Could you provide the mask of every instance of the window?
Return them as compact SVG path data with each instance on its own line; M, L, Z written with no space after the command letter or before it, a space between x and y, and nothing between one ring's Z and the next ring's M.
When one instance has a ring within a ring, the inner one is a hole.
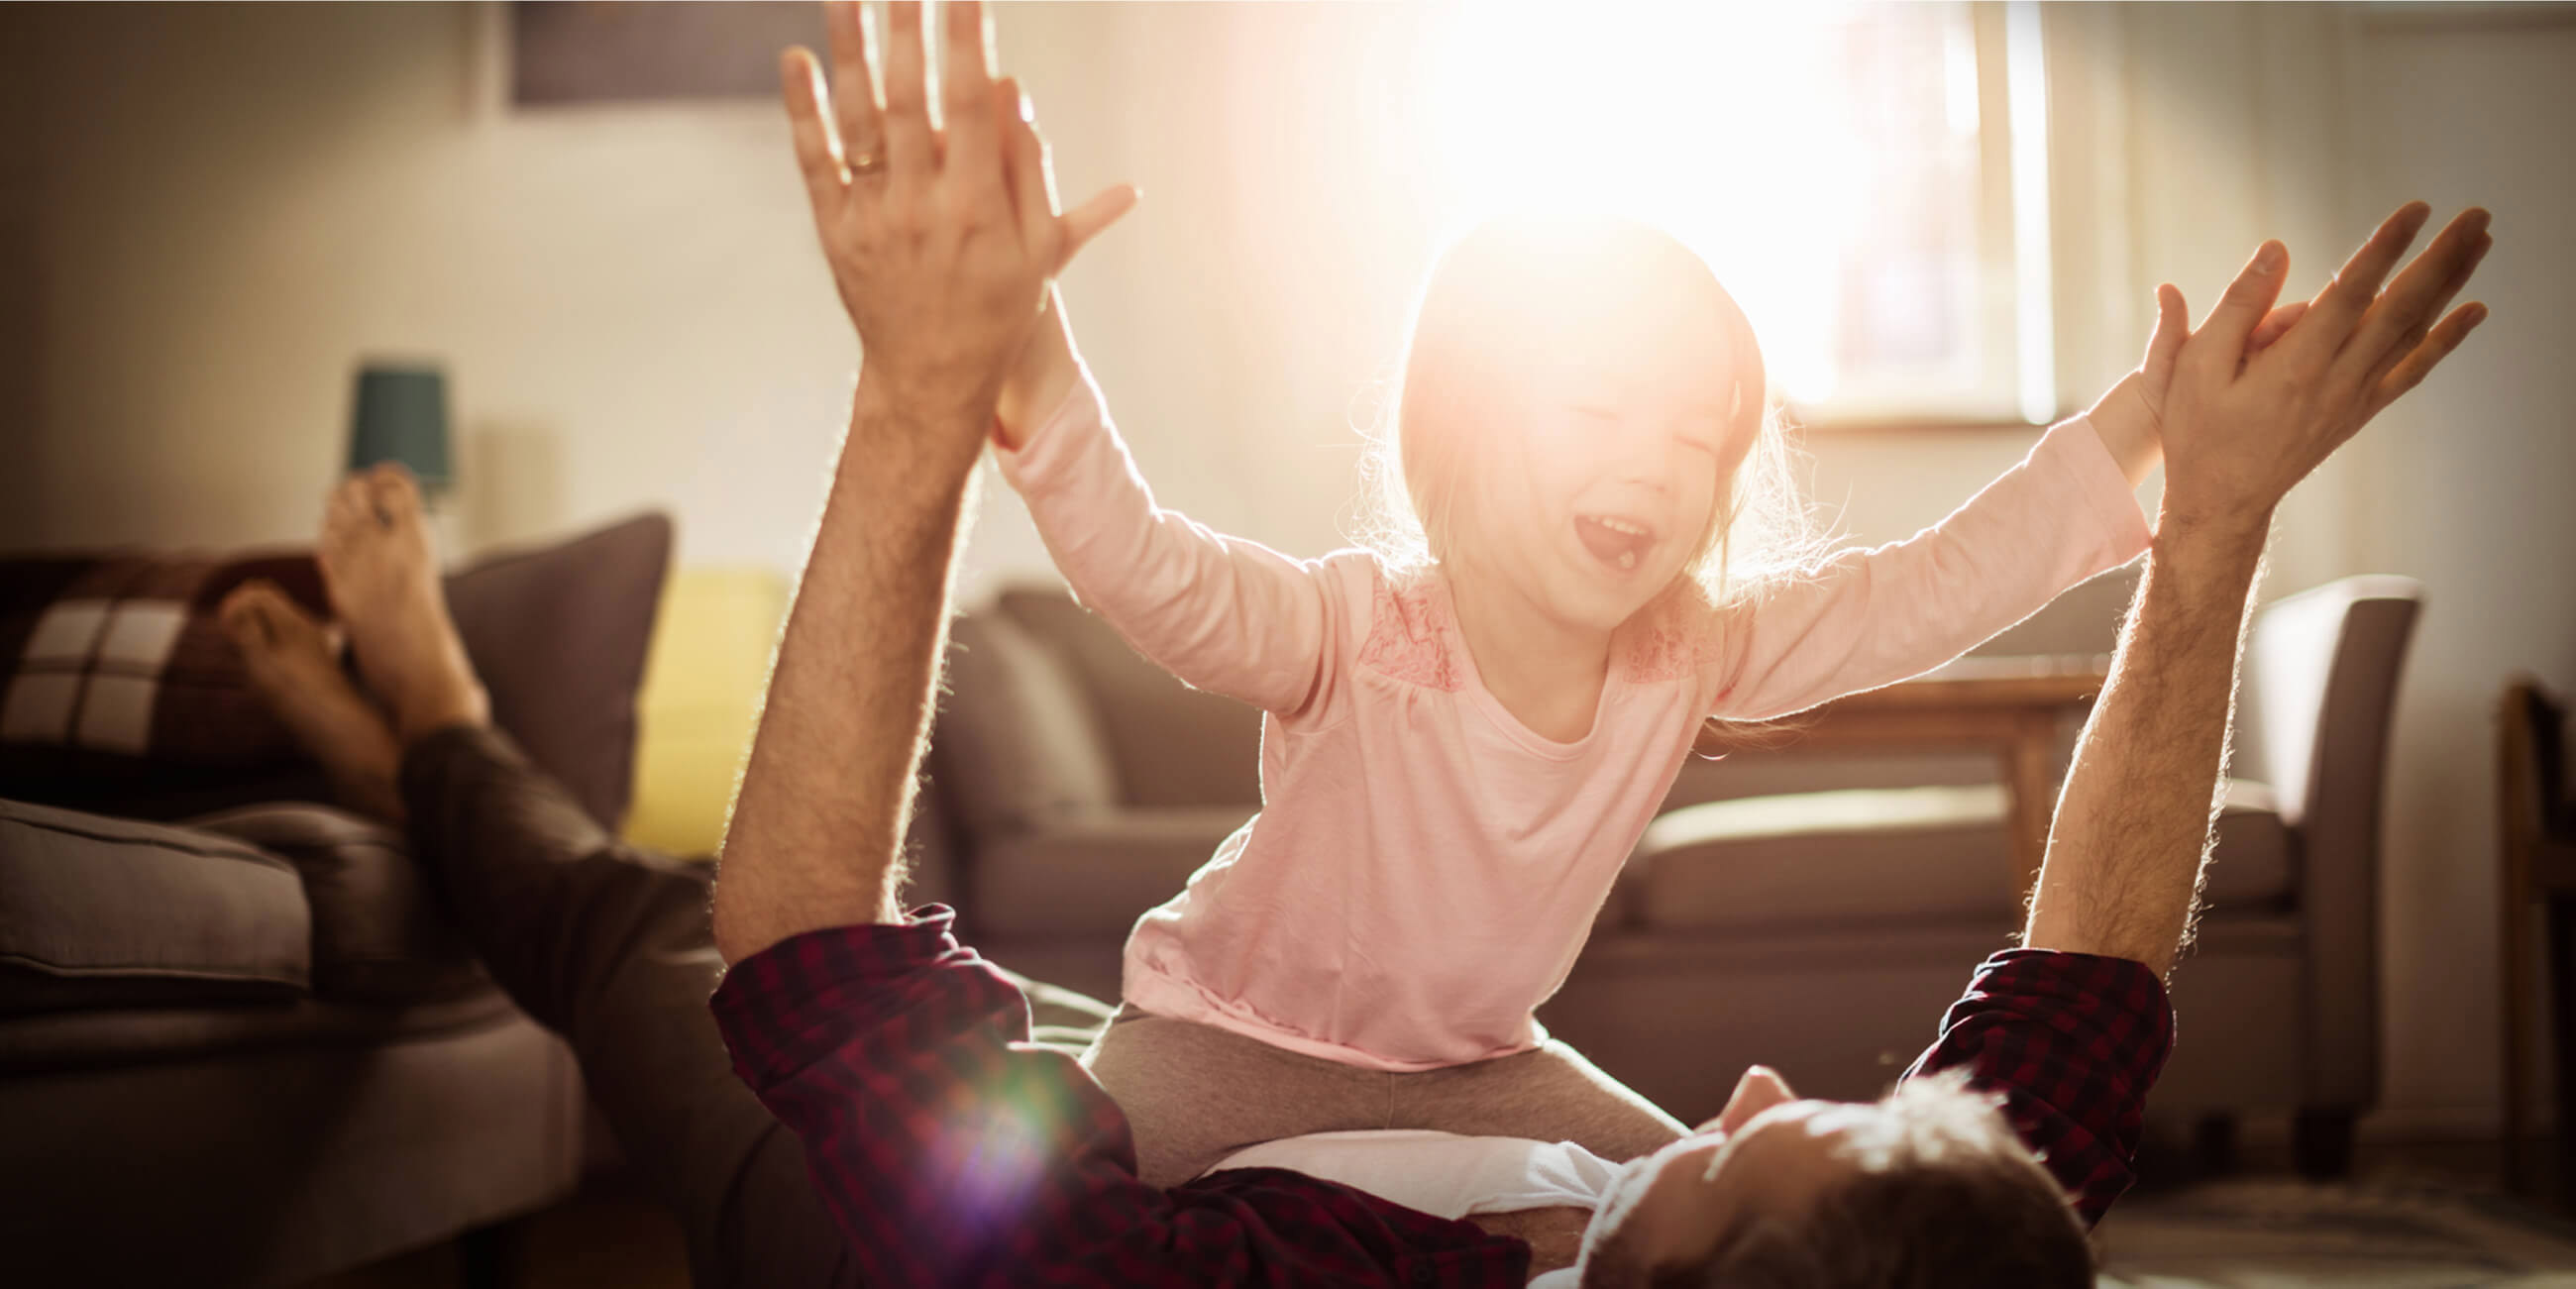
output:
M2045 98L2035 3L1547 8L1461 6L1432 43L1421 111L1444 190L1460 211L1552 193L1633 209L1664 224L1702 252L1745 308L1762 340L1773 381L1809 423L2051 420L2057 412L2049 307Z

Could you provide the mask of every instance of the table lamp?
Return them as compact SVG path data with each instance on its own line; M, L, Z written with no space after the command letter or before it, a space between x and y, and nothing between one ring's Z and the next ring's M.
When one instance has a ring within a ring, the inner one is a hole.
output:
M425 498L433 503L443 498L453 486L444 372L435 367L369 363L361 367L356 380L348 465L352 473L386 460L401 462L417 478Z

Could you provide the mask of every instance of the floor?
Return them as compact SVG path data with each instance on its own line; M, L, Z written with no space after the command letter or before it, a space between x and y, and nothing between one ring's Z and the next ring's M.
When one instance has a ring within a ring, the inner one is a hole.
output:
M2576 1289L2576 1223L2568 1222L2564 1192L2548 1168L2531 1167L2518 1193L2503 1186L2499 1144L2450 1142L2368 1146L2360 1150L2349 1178L2319 1186L2295 1177L2285 1147L2242 1149L2232 1169L2213 1170L2177 1150L2143 1163L2149 1180L2117 1207L2096 1234L2103 1252L2104 1289L2307 1289L2313 1285L2369 1289Z
M2565 1191L2552 1176L2532 1176L2520 1196L2508 1194L2500 1180L2501 1150L2496 1142L2372 1143L2359 1149L2351 1179L2325 1187L2297 1182L2285 1146L2243 1145L2222 1173L2178 1149L2153 1151L2142 1165L2149 1179L2104 1223L2105 1289L2294 1289L2330 1285L2388 1289L2576 1289L2576 1224L2566 1221ZM518 1224L510 1284L516 1289L688 1289L685 1251L676 1224L632 1181L614 1173L598 1177L581 1195ZM441 1245L316 1283L311 1289L457 1289L464 1282L457 1248Z
M516 1289L690 1289L684 1241L676 1221L626 1175L613 1173L594 1177L579 1196L516 1223L511 1274L504 1282ZM457 1246L439 1245L315 1283L309 1289L458 1289L466 1283Z

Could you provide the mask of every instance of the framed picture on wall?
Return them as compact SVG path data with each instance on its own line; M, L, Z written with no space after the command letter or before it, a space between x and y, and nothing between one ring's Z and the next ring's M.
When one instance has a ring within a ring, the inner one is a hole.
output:
M514 0L509 5L509 101L515 108L776 96L779 51L797 43L821 51L826 41L818 5L786 0L735 3L688 0L649 4L632 0Z

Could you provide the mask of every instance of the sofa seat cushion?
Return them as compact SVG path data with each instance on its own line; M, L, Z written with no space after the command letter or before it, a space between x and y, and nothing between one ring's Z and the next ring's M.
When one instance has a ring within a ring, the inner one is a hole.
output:
M2217 831L2217 845L2206 871L2202 902L2211 915L2252 912L2273 913L2291 904L2297 893L2297 839L2279 815L2275 793L2269 785L2249 780L2228 779Z
M489 979L432 892L401 834L390 826L332 807L298 801L239 808L194 820L191 828L251 844L292 863L302 881L312 920L312 986L317 996L348 1001L399 1003L458 996L487 987Z
M1237 806L1102 811L1060 821L1044 829L984 843L974 854L961 917L971 919L971 934L981 939L1125 936L1142 913L1168 900L1254 812Z
M1649 825L1636 858L1635 919L1647 928L1759 928L1941 923L2007 926L2018 917L2005 824L2006 794L1999 784L1802 793L1705 803L1667 813ZM2213 906L2278 908L2292 897L2290 840L2263 785L2231 780L2205 898Z
M297 872L286 860L239 841L188 830L0 800L0 1015L70 1007L232 1003L292 998L306 991L311 977L309 910Z

